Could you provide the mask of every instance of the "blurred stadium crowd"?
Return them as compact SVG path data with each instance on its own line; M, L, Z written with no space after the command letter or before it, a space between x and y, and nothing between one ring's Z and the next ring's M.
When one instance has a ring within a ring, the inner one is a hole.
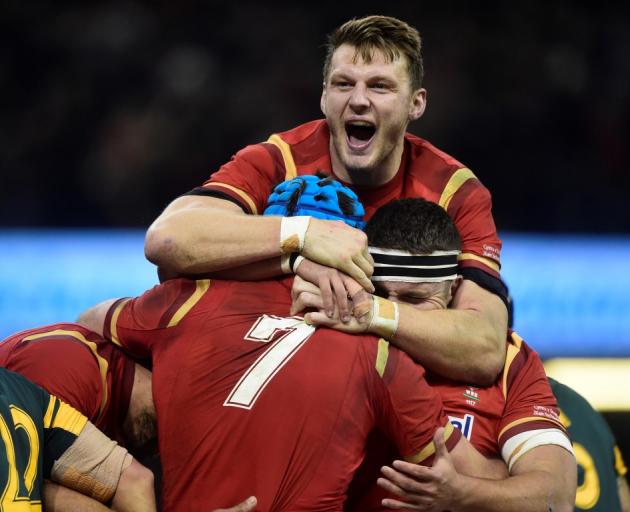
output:
M563 2L409 2L384 8L375 2L322 2L316 4L237 2L61 2L56 1L4 2L0 18L2 111L0 122L0 164L4 181L0 191L0 225L7 227L38 226L146 226L172 198L199 184L238 148L318 116L323 48L315 43L346 18L377 12L397 16L420 28L423 38L429 105L425 117L410 128L456 156L472 168L493 193L494 213L499 230L566 232L630 232L630 207L626 197L630 184L630 26L630 4L610 2L605 5Z

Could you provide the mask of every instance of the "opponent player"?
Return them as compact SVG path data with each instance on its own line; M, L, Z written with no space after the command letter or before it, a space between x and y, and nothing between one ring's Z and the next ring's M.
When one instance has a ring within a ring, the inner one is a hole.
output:
M114 509L122 511L155 511L152 474L137 462L122 448L99 432L82 414L19 375L4 369L0 369L0 479L0 510L9 511L42 510L43 480L47 478L89 496L91 500L74 494L77 499L74 503L83 510L110 510L98 503L111 501ZM56 510L57 496L54 492L46 497L54 504L46 510Z
M441 412L439 400L423 380L423 370L403 353L372 336L351 337L328 329L316 329L289 315L291 278L259 282L170 280L136 298L108 301L87 311L79 321L107 337L137 357L153 357L154 392L164 476L164 507L169 510L199 510L203 506L219 506L242 499L243 488L255 494L262 510L341 510L347 485L362 458L367 434L377 425L393 439L401 453L414 462L429 462L434 449L432 438L436 427L445 427L446 444L468 473L495 475L480 455L468 453L470 448Z
M299 253L307 258L342 271L355 278L368 290L373 289L369 279L373 269L364 234L347 226L317 219L283 219L250 215L262 212L272 188L282 180L323 170L352 186L364 204L368 218L382 204L399 197L423 197L444 207L455 222L464 240L460 263L464 280L456 293L451 307L437 322L435 312L407 310L400 315L411 315L402 323L412 326L411 330L399 329L393 342L415 347L408 352L426 367L445 376L485 384L493 382L502 367L505 356L506 309L504 288L499 278L499 255L501 246L491 213L490 193L468 168L426 141L405 132L409 123L421 117L426 107L426 91L422 86L421 40L418 31L396 18L372 16L343 23L330 37L324 71L321 107L326 119L310 122L288 131L270 136L267 142L246 147L210 177L204 185L173 201L149 228L144 249L149 260L171 273L188 275L221 270L255 262L267 262L259 267L268 277L286 267L289 255ZM332 315L333 297L339 305L343 321L348 321L348 304L342 280L334 276L322 287L326 309Z
M549 378L551 386L560 408L560 417L572 438L578 465L578 488L575 504L575 511L610 512L630 512L630 493L626 479L627 469L610 428L603 417L579 394L567 386Z
M109 437L120 443L140 450L155 439L155 414L152 397L150 372L132 360L119 349L101 337L77 324L71 323L59 323L28 330L13 335L0 342L0 366L19 373L77 409Z
M422 510L443 510L500 511L571 510L575 491L575 461L568 438L559 419L557 408L538 355L527 346L516 333L509 332L507 342L507 356L503 372L493 386L485 388L469 386L427 373L427 380L441 395L446 413L476 448L488 457L501 456L508 466L511 476L500 482L461 477L454 471L445 452L437 461L440 471L396 463L395 469L387 468L380 483L387 489ZM322 311L306 314L307 320L315 318L345 332L362 332L374 323L373 314L389 309L393 311L391 329L396 329L397 313L410 308L443 310L449 304L454 287L459 283L457 257L460 242L457 230L450 218L439 206L421 199L406 199L393 202L379 209L368 223L366 230L375 262L374 282L381 296L362 298L369 305L357 304L357 308L364 312L363 323L356 321L345 323L327 318ZM317 288L296 278L294 311L310 307L322 308L323 304ZM374 490L354 508L361 511L379 509L384 494ZM380 463L389 463L387 457L376 464L372 473L363 474L361 482L376 482ZM395 509L401 502L390 499L383 502ZM432 494L437 486L439 494Z

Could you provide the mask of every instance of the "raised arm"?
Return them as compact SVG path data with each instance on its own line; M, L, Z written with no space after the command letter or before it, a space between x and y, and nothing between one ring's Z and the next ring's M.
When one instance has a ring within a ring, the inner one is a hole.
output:
M338 311L333 309L333 315L328 317L320 286L313 285L302 279L296 278L293 291L294 301L293 313L308 308L314 308L320 311L306 314L307 322L317 325L324 325L346 332L370 332L384 337L409 354L429 370L450 378L480 385L488 385L494 382L505 361L505 334L507 330L507 311L502 301L495 295L483 289L471 281L464 280L458 288L449 309L420 309L404 303L398 303L398 325L394 334L385 332L373 318L373 306L374 296L365 292L347 276L340 276L353 299L355 316L345 323L339 320ZM300 272L305 273L310 266L314 275L324 275L325 269L318 270L313 263L304 261L300 266ZM439 304L428 304L434 308Z
M274 216L247 215L234 203L216 197L196 196L182 196L171 203L149 228L145 242L145 256L169 275L185 275L206 274L271 259L278 261L282 255L298 252L311 259L346 272L368 289L372 288L369 278L372 272L371 258L367 251L367 240L365 234L340 222L311 218L299 235L301 239L301 251L291 244L290 230L285 227L295 220ZM257 278L270 277L279 270L280 264L267 264L263 272L256 274Z

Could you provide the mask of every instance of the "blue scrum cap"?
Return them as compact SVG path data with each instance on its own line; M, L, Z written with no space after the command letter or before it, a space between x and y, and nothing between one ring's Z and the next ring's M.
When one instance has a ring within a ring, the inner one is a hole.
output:
M268 200L268 206L264 211L264 215L274 215L290 217L295 216L311 216L319 219L330 220L340 220L353 227L363 229L365 225L363 218L365 213L364 209L357 196L352 190L330 177L323 178L312 175L298 177L281 183L275 187Z

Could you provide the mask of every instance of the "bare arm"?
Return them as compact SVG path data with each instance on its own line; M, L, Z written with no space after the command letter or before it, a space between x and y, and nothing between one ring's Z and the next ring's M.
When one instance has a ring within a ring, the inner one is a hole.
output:
M47 481L44 484L44 496L45 510L49 512L103 512L110 511L110 508L95 500L76 491L54 483Z
M149 227L145 241L145 255L152 262L170 272L187 275L205 273L245 264L273 257L279 257L281 253L279 241L280 217L246 215L238 206L228 201L212 197L200 196L184 196L175 199Z
M495 480L464 475L461 466L447 453L440 453L437 463L443 467L439 475L430 468L424 468L397 460L392 468L382 468L385 478L379 479L378 484L396 495L401 499L387 499L382 503L392 509L410 508L414 510L425 510L424 506L431 504L440 510L445 509L462 512L573 512L577 475L575 457L560 446L548 445L532 449L516 462L509 477L501 480Z
M153 473L134 459L122 472L112 502L112 509L121 512L152 512L156 510Z
M280 242L281 217L271 216L247 215L236 205L228 201L212 197L200 196L184 196L174 200L153 223L148 230L145 241L145 256L169 275L196 275L209 273L271 259L279 259L282 253ZM367 239L364 233L339 221L328 221L312 218L304 237L304 246L301 252L306 257L341 270L352 276L367 289L371 289L372 260L367 250ZM257 278L272 277L263 273Z
M399 304L399 323L395 335L390 341L433 372L450 378L480 385L488 385L494 382L504 363L505 355L505 338L507 330L507 311L501 299L470 281L464 280L457 290L449 309L419 310L406 304ZM317 287L296 278L293 292L294 302L293 313L308 308L315 308L321 311L307 314L306 321L315 325L325 325L346 332L370 332L371 308L372 296L362 291L357 283L352 283L348 276L342 276L346 288L353 298L355 317L344 323L339 321L338 310L330 317L323 312L324 304L320 283Z
M112 305L117 299L109 299L90 308L79 315L76 322L86 328L102 336L104 331L104 323L107 313Z
M507 310L498 296L482 288L472 281L464 280L457 290L449 309L441 310L420 311L406 304L399 304L399 324L395 336L390 341L435 373L457 380L480 385L489 385L494 381L504 365L505 355L505 340L507 329Z

